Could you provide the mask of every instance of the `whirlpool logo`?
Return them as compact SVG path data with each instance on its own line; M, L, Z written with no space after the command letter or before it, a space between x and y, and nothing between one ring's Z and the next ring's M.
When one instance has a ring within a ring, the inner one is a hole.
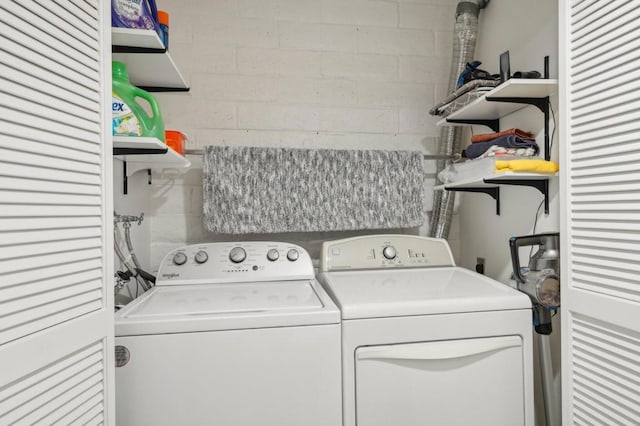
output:
M166 274L162 274L162 278L167 279L171 279L176 278L180 276L180 274L176 273L168 273Z

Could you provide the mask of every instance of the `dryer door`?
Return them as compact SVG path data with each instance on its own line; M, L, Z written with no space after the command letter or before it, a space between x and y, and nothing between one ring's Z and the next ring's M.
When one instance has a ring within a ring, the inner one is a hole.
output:
M361 426L416 425L477 425L508 426L523 425L525 421L522 341L519 335L498 337L362 347L356 349L356 408L357 424Z

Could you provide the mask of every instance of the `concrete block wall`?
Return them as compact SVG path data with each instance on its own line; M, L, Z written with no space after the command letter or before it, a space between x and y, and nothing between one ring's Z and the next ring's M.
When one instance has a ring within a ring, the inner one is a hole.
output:
M427 110L445 94L449 78L456 0L157 0L158 8L170 13L170 52L191 87L190 93L157 93L167 128L181 130L189 136L188 148L197 149L207 145L227 145L349 149L414 150L434 154L437 134L436 121ZM306 247L315 256L319 255L320 241L373 232L396 232L426 234L426 226L414 229L367 231L359 233L322 233L232 236L211 234L205 231L202 222L202 174L198 157L190 157L194 167L177 179L156 175L150 191L151 269L156 268L164 254L173 247L205 241L261 239L291 241ZM433 178L425 188L428 211L431 206ZM425 172L434 178L435 161L425 161ZM450 239L457 252L457 225Z

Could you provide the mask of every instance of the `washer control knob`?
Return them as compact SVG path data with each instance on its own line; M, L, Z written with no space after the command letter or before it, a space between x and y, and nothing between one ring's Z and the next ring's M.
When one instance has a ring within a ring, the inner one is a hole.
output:
M230 251L229 258L233 263L242 263L246 258L246 252L243 248L239 247L235 247Z
M208 256L207 252L200 250L202 251L198 251L195 255L195 260L198 264L202 264L208 261Z
M387 246L383 248L383 255L386 259L390 260L395 259L397 254L396 249L392 246Z
M294 261L298 260L299 256L299 252L295 249L290 249L287 253L287 259L290 261Z
M175 254L173 258L173 262L174 264L179 266L184 264L187 262L187 258L186 254L182 252L179 252Z
M274 261L278 260L279 256L279 253L277 249L271 249L267 252L267 256L266 254L268 260L273 262Z

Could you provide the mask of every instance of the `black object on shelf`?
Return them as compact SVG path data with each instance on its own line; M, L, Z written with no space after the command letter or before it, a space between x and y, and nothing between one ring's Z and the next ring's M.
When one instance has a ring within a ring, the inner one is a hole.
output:
M510 71L510 55L508 50L500 55L500 61L499 65L500 73L500 78L502 82L504 82L511 78Z

